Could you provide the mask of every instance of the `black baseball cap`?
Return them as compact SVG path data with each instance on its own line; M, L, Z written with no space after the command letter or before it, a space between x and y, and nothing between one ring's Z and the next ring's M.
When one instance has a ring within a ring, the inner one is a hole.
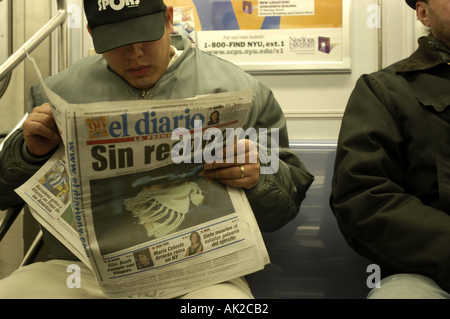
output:
M416 2L419 0L406 0L407 4L412 8L415 9L416 7Z
M93 39L94 47L97 53L102 53L123 46L135 43L155 41L161 39L165 31L165 26L164 19L166 7L163 0L102 0L98 1L90 0L84 0L84 8Z

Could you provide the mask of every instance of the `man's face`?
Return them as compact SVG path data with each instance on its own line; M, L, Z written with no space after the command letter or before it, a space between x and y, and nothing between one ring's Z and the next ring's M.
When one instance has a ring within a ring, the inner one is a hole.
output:
M119 75L136 88L144 90L148 89L154 85L164 73L170 60L170 34L173 33L173 22L171 12L168 8L165 15L168 15L169 24L166 23L165 32L162 38L158 41L138 43L117 48L103 53L103 55L109 66Z
M424 15L425 19L421 20L423 24L431 28L431 31L436 38L450 47L450 1L446 0L428 0L428 3L426 4L421 1L418 2L423 4ZM417 14L420 14L419 10Z

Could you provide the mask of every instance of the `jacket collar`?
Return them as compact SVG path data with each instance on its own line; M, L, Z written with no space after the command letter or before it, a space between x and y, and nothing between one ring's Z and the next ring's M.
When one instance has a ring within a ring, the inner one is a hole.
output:
M435 41L431 41L435 38L431 36L430 38L424 36L418 39L419 47L408 59L406 59L396 71L396 73L405 73L421 71L427 70L437 66L438 65L445 62L442 56L436 48Z

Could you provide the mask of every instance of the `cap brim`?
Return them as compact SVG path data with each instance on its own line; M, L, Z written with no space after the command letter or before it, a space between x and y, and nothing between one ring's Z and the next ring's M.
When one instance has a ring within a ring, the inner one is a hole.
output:
M143 42L151 42L161 39L165 31L165 20L164 22L165 11L155 13L119 22L98 26L92 29L91 30L95 51L98 53L103 53L126 45Z

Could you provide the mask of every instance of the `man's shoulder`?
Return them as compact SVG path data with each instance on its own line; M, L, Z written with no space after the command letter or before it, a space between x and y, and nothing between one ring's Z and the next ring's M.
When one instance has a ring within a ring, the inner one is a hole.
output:
M234 92L248 90L258 91L263 89L259 88L260 82L249 74L243 71L239 66L196 48L189 48L184 50L178 59L170 66L165 75L159 82L155 91L159 98L184 98L199 95L226 92Z
M218 56L203 50L196 48L191 48L191 56L193 56L199 60L201 66L205 66L205 71L209 65L214 68L208 70L216 70L225 69L225 70L241 74L246 77L254 79L254 78L246 72L239 66L233 63Z
M379 70L375 71L371 73L362 74L359 79L370 85L372 83L377 83L383 86L389 85L388 86L394 85L394 86L402 84L406 81L403 75L397 72L398 68L403 64L406 59L394 63L390 65Z
M76 62L68 68L53 76L49 77L45 80L46 85L54 92L69 103L89 103L107 100L121 100L137 98L136 94L132 90L130 85L114 72L108 68L107 63L101 55L97 55L84 58ZM43 98L43 92L38 83L36 87L33 91L36 96L34 97L36 102ZM115 90L110 89L115 86Z
M407 59L402 59L383 68L372 73L371 74L372 76L377 77L387 77L385 76L392 77L401 76L397 71L399 68Z
M54 82L62 80L66 78L70 78L71 80L75 80L79 78L87 73L91 73L91 77L94 73L103 72L108 72L107 63L101 55L95 55L93 56L86 57L79 60L66 69L52 76L48 77L45 81L50 86Z

